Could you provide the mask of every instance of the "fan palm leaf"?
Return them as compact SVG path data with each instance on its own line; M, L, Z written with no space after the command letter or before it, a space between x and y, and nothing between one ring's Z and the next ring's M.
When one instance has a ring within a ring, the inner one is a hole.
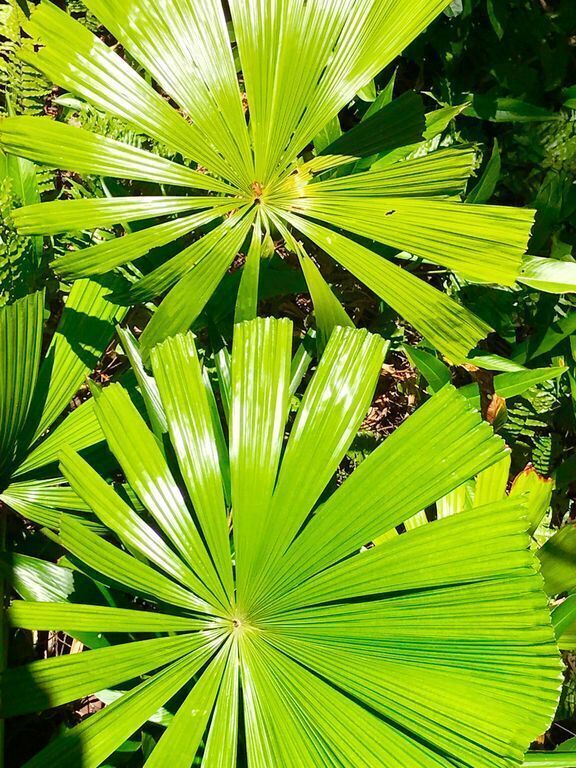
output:
M86 514L90 509L65 482L58 470L58 454L64 445L71 445L80 451L102 441L103 437L91 400L85 401L58 423L59 419L98 362L113 335L115 323L122 319L126 310L110 302L106 297L112 285L108 279L101 283L91 279L82 279L75 282L68 296L59 321L46 353L42 355L45 304L43 292L34 293L0 308L0 501L37 523L54 528L58 525L59 514L56 510L74 510Z
M164 450L119 383L100 390L93 404L102 432L145 511L136 512L72 447L60 453L63 474L109 532L103 537L64 513L57 538L79 569L139 600L140 609L15 600L8 614L14 628L132 634L129 640L60 659L46 659L5 671L2 681L3 716L51 707L117 685L126 691L105 708L50 743L26 766L96 767L175 694L182 703L147 760L146 766L215 766L235 768L244 749L249 766L378 766L490 768L521 765L525 748L550 722L558 695L560 667L542 582L528 546L526 511L522 497L503 499L389 538L367 549L406 519L506 456L505 445L456 390L447 385L402 425L337 488L329 485L370 403L385 354L382 339L349 327L334 330L289 429L292 328L288 320L259 319L237 324L232 348L228 450L221 451L219 421L191 333L170 338L152 350L151 361L172 450Z
M15 212L15 222L23 233L48 234L79 226L91 228L179 213L183 216L61 258L53 264L58 273L75 278L105 272L236 210L232 225L237 234L211 240L212 231L175 258L179 269L163 264L132 287L131 301L145 301L169 292L141 338L144 357L158 341L191 327L244 243L257 216L263 232L278 228L291 249L299 250L295 237L307 236L402 315L448 357L459 363L490 330L488 325L440 291L357 242L358 237L410 253L478 281L512 285L518 277L534 213L516 208L463 204L459 197L472 170L473 149L454 148L398 162L386 153L402 144L415 145L425 126L420 98L408 95L382 108L311 160L308 145L364 85L398 55L447 5L447 0L418 0L407 5L399 0L332 0L328 3L299 0L235 0L226 6L217 0L153 0L87 0L87 6L131 56L132 64L48 0L41 0L24 27L32 41L20 55L49 78L168 150L173 159L46 118L14 117L0 123L0 142L4 150L38 162L78 172L166 184L183 190L181 197L117 201L84 200L32 205ZM323 339L342 312L333 311L319 322ZM328 286L318 289L321 273L314 273L313 295L326 297ZM358 172L357 157L363 157L368 170Z

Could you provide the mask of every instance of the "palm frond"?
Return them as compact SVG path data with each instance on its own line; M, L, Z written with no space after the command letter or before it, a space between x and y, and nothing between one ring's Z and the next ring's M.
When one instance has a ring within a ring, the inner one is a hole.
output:
M123 642L63 659L48 659L7 671L3 685L18 693L5 699L3 715L47 708L134 678L146 677L100 712L53 740L27 765L95 768L177 692L182 703L146 762L150 766L222 765L234 768L241 738L251 767L340 765L436 768L449 762L469 768L521 765L527 744L546 728L554 712L560 681L560 666L541 578L529 547L523 497L501 499L388 538L369 549L365 545L507 456L503 443L457 391L447 385L367 458L334 492L326 489L371 399L384 354L383 340L349 328L336 329L310 382L285 446L290 391L292 327L288 320L253 320L236 326L232 355L230 421L231 500L227 500L210 401L191 334L170 339L152 350L153 369L187 498L170 472L159 443L117 384L97 396L95 406L101 427L146 510L132 509L72 450L63 455L63 467L73 490L91 502L95 516L110 530L106 538L69 516L63 517L58 540L83 571L156 609L152 611L52 602L16 603L9 614L14 626L96 632L153 631L157 637ZM159 524L155 533L145 521L148 514Z
M73 125L44 118L16 117L1 121L0 144L5 151L45 165L81 173L180 187L185 194L172 207L170 195L136 203L132 213L142 220L197 210L193 189L209 192L206 215L153 223L152 228L129 234L125 242L111 240L54 262L62 276L77 278L117 269L146 255L155 242L167 245L219 218L232 217L239 237L228 236L205 252L211 241L167 258L153 273L136 276L129 299L144 302L166 295L143 340L143 354L171 334L185 330L197 319L248 235L246 224L257 220L262 230L284 229L286 247L299 253L298 232L308 236L317 221L342 231L336 252L323 236L313 241L369 286L452 360L463 360L490 328L454 301L421 286L369 249L359 251L354 236L375 241L450 269L472 281L512 285L520 276L533 218L531 210L464 204L458 199L472 170L473 150L463 147L431 152L420 139L440 130L461 108L446 108L426 129L420 96L408 93L392 101L393 81L364 119L344 133L337 125L338 112L443 10L448 0L418 0L407 6L399 0L335 0L327 5L297 0L232 0L228 7L218 0L173 0L169 3L88 0L87 6L129 54L125 58L65 12L42 0L22 24L30 39L20 52L22 59L103 116L125 125L137 139L131 143ZM69 200L16 211L14 219L20 233L48 234L81 226L80 215L98 227L111 220L99 209L103 202ZM317 145L321 153L311 156L308 147L328 125L333 127ZM562 290L569 282L552 279L541 283ZM106 130L105 119L85 126ZM189 310L185 312L187 294L194 296ZM355 254L347 261L346 248Z
M83 450L103 440L103 433L94 414L93 403L87 402L75 409L58 425L54 426L99 360L113 334L115 323L123 318L126 310L109 301L110 281L106 279L102 284L89 280L79 280L72 287L51 342L43 358L41 353L44 319L44 298L42 293L35 293L0 309L0 351L4 361L2 368L4 383L0 388L1 489L0 500L26 517L50 528L56 528L59 523L59 510L73 511L86 514L89 510L79 496L68 487L54 466L64 445L69 444L77 450Z

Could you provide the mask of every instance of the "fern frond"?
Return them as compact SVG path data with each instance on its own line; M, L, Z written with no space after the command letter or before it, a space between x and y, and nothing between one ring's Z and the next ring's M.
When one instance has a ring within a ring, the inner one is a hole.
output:
M10 215L16 201L12 181L8 176L0 180L0 307L26 294L29 290L31 276L34 272L35 258L33 242L31 237L19 235L11 223Z
M19 50L24 46L31 46L31 41L23 37L21 26L25 18L23 12L15 0L7 0L6 4L0 6L0 94L4 112L12 111L17 114L44 115L46 99L53 87L43 75L18 57Z

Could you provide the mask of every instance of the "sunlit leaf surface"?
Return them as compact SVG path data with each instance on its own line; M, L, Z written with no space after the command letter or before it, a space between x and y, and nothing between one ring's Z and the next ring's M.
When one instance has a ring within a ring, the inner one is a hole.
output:
M118 644L9 669L2 679L3 716L44 709L135 680L137 684L100 711L52 741L26 765L95 768L179 691L181 704L146 762L147 766L235 766L241 749L252 768L276 766L380 766L489 768L520 766L527 745L546 729L554 713L561 670L542 582L529 547L524 496L486 495L489 502L387 538L385 534L486 469L505 464L508 450L463 396L447 384L388 438L336 489L330 483L371 402L384 357L383 339L349 327L335 328L305 392L294 422L289 418L292 330L289 320L257 319L236 325L231 361L229 436L231 500L228 504L212 401L191 334L173 337L151 350L152 369L172 448L166 454L120 384L109 385L95 399L94 410L104 435L143 507L138 513L71 448L61 454L62 470L73 491L88 503L108 534L105 538L76 519L63 517L58 540L81 567L139 601L140 609L49 602L14 602L7 615L15 628L100 633L132 633Z

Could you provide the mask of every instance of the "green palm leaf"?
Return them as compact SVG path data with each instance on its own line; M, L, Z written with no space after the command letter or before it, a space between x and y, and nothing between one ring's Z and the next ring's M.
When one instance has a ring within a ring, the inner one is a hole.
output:
M42 293L36 293L17 301L9 307L0 309L0 374L2 378L0 389L0 468L4 473L22 449L19 443L22 438L22 433L33 398L41 352L44 301Z
M140 197L131 198L89 198L66 201L55 201L19 209L18 226L24 231L42 229L43 234L55 234L71 230L75 231L85 228L107 227L122 222L141 221L150 218L208 208L224 207L228 205L228 198L190 197ZM167 222L171 227L170 234L172 238L186 233L187 217L183 221ZM151 227L148 236L156 236L159 244L163 243L165 227L161 230ZM93 253L92 248L100 247L103 257L106 252L104 245L85 248L83 253ZM132 239L122 238L122 243L127 240L125 247L129 247L139 233L133 233ZM205 221L203 219L194 223L194 228ZM177 225L181 229L174 229Z
M32 294L0 309L0 501L32 520L52 528L58 527L60 510L74 511L86 514L90 510L79 496L64 482L56 467L59 453L66 444L79 451L103 441L103 434L94 412L94 404L89 400L70 412L62 422L54 426L99 360L113 334L115 323L124 317L125 309L109 301L107 297L114 282L107 278L101 283L88 279L76 280L68 296L55 332L44 358L41 352L44 317L44 298L42 293Z
M28 62L46 73L47 77L83 97L102 110L123 119L135 129L167 145L185 157L192 156L207 167L226 177L230 168L212 148L205 135L169 105L165 99L144 79L139 76L124 60L78 22L49 2L43 2L36 8L25 28L29 35L41 45L40 51L24 50L21 55ZM130 22L131 4L121 1L114 9L115 23ZM174 57L174 65L189 71L192 62L181 56ZM156 7L157 24L162 24L163 9ZM165 35L165 29L156 28L151 31ZM227 52L218 46L217 52L223 56ZM63 47L69 52L69 56L62 57ZM112 7L102 3L99 10ZM210 29L214 24L214 19L210 20ZM210 69L206 74L213 75Z
M493 280L505 284L513 283L519 271L521 260L520 255L525 251L534 212L497 206L467 206L456 203L407 197L384 196L377 198L363 197L359 201L354 194L361 185L356 186L354 177L351 182L352 196L346 192L317 200L313 184L308 198L304 196L291 206L297 212L348 230L356 234L408 251L456 270L468 278L487 282ZM418 229L414 228L413 221L418 221Z
M187 328L197 319L239 250L244 249L253 224L264 233L277 227L292 250L300 250L289 228L308 237L361 280L453 361L461 361L491 329L467 310L411 275L405 278L396 265L350 238L357 235L436 263L476 281L512 285L519 275L533 217L531 210L463 204L460 198L472 169L472 150L460 147L431 152L420 142L424 124L420 97L408 94L377 109L330 146L320 142L325 154L310 158L306 149L346 104L444 9L448 0L418 0L407 5L399 0L335 0L327 4L293 0L235 0L226 4L216 0L155 2L87 0L88 7L134 59L143 76L109 46L47 0L41 0L24 26L33 43L23 47L21 56L62 87L142 134L146 150L46 118L12 117L0 123L0 144L6 152L77 172L165 184L181 189L180 199L159 194L157 199L60 201L25 207L14 215L21 232L39 234L153 218L151 227L58 259L53 267L62 275L74 278L107 272L145 255L152 247L169 244L238 208L238 213L224 222L238 232L222 240L212 231L134 283L129 298L143 302L168 293L141 341L144 359L155 344ZM345 319L316 279L317 312L324 313L324 297L334 313ZM325 315L317 320L324 341L331 322ZM157 221L165 217L206 208L195 216ZM249 260L247 285L253 283L255 255ZM339 229L337 247L331 247L331 229ZM132 216L120 216L126 204Z
M376 110L374 114L367 114L361 122L322 150L322 154L333 155L369 156L421 141L425 126L424 106L421 98L413 92L407 92L401 97Z
M554 712L560 681L560 666L542 582L529 549L523 497L504 498L392 537L370 548L365 546L508 455L502 442L456 390L447 385L379 447L335 491L329 484L370 402L384 356L383 340L352 328L336 328L304 395L295 421L289 429L292 328L287 320L255 320L236 325L231 361L229 445L232 499L228 502L212 402L191 334L172 338L151 350L152 365L173 449L164 452L119 385L110 386L96 397L95 412L124 472L146 508L138 513L70 449L62 455L63 470L74 491L89 502L110 533L105 539L78 521L64 516L58 539L80 569L138 599L140 608L16 602L8 612L13 627L89 632L146 632L150 636L61 659L48 659L6 671L3 686L18 693L4 699L4 715L50 706L147 676L106 708L53 741L27 765L95 768L178 691L181 705L146 763L150 766L236 766L240 748L252 767L325 765L490 768L521 765L527 744L547 727ZM179 468L182 489L168 461L170 455Z
M210 0L200 3L189 0L180 0L172 5L172 13L159 13L158 6L137 0L130 4L129 15L124 0L113 1L89 0L88 6L161 86L194 121L194 128L217 157L221 155L229 171L225 176L238 185L249 183L254 172L250 144L224 10L219 0ZM139 23L132 23L135 16Z
M219 191L234 191L231 187L185 166L178 164L154 154L106 137L93 134L81 128L56 122L47 118L20 116L4 120L1 125L0 139L6 151L50 166L61 167L65 165L72 170L83 173L111 176Z

